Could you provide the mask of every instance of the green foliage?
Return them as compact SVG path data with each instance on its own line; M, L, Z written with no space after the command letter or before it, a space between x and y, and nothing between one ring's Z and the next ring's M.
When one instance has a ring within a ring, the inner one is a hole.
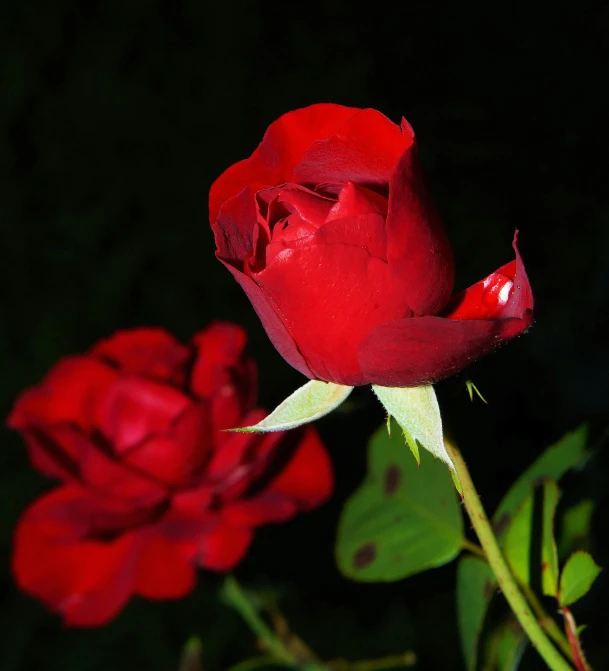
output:
M468 671L475 671L478 653L478 642L488 607L497 584L493 573L485 561L473 556L466 556L459 562L457 570L457 616L462 647Z
M570 556L563 569L560 579L560 587L558 599L561 606L567 606L573 603L585 595L590 589L595 579L600 573L602 569L598 566L587 552L583 551L577 551Z
M361 581L391 581L400 579L449 562L459 553L464 538L462 516L450 475L442 463L435 461L423 450L420 469L407 452L399 431L393 430L389 435L384 425L373 437L369 446L369 470L365 481L346 503L340 521L336 550L339 568L348 577Z
M536 576L537 571L541 571L543 593L552 596L557 595L558 585L558 559L553 530L555 512L559 497L558 485L553 481L547 480L541 487L541 504L537 506L535 492L529 495L517 512L507 532L505 540L505 554L515 576L522 584L529 585ZM540 555L535 556L533 544L540 528L541 536Z
M527 639L523 632L510 626L507 626L501 630L497 644L497 653L498 657L497 671L515 671L518 667L523 653L527 644Z
M560 537L558 543L559 556L564 557L575 549L588 549L588 538L593 515L595 508L595 502L588 499L579 502L564 512L562 519L562 524Z
M387 387L372 385L373 390L383 405L389 416L394 417L403 430L408 443L416 459L418 454L418 449L413 449L412 442L417 441L427 450L447 464L454 472L454 465L444 446L442 423L440 412L435 392L432 385L405 388Z
M539 553L534 567L530 564L531 532L534 525L534 489L543 481L557 480L569 470L582 462L586 455L587 427L582 425L545 450L537 460L519 477L501 501L493 517L495 532L517 577L529 586L532 569L536 579L541 575L543 592L555 596L557 592L558 569L556 545L553 535L553 521L559 490L555 482L545 482L540 489L538 526L541 531ZM494 579L485 563L472 557L464 557L460 561L457 573L457 605L462 646L468 670L475 669L480 634L494 591ZM506 626L490 634L488 647L492 668L514 669L522 650L522 641L515 632ZM561 549L588 531L592 511L591 502L583 502L565 517L561 542Z
M518 667L527 643L526 637L518 625L511 621L497 630L494 634L490 645L492 657L491 659L486 660L485 668L491 668L497 671L515 671Z
M493 517L493 523L497 537L501 542L513 516L524 501L530 494L535 483L543 479L559 480L566 472L580 463L586 455L585 449L588 435L587 426L583 425L574 431L568 433L555 444L546 449L542 454L517 480L500 503Z
M257 425L232 430L242 432L270 432L288 430L321 418L339 406L349 395L354 388L323 381L312 380L297 390L286 399L272 412Z

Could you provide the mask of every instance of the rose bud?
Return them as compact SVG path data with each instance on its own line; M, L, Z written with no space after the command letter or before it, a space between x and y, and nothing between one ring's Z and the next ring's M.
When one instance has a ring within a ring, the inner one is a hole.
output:
M453 298L453 256L443 226L425 187L412 128L404 119L399 127L375 110L318 104L283 115L269 127L255 153L224 171L212 186L210 194L210 218L217 246L217 255L246 292L275 347L288 362L307 377L349 386L372 384L393 387L409 387L433 383L464 368L469 363L526 330L532 324L533 295L514 239L515 260Z

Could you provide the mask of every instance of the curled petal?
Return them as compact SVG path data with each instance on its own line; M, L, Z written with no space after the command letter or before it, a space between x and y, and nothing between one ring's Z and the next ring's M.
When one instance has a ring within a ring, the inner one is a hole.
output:
M363 109L349 116L331 137L318 134L317 139L305 153L294 172L296 182L315 184L352 181L362 186L380 188L386 190L392 172L401 154L412 144L414 135L409 125L398 126L381 113L372 109Z
M459 371L477 359L495 349L506 341L525 332L532 323L532 313L522 318L511 318L494 321L474 320L455 320L431 316L399 320L376 327L363 341L358 354L363 373L369 383L390 387L413 387L436 382Z
M336 132L343 121L359 110L334 104L321 103L286 113L269 126L261 143L250 158L240 161L226 170L212 185L209 199L210 219L213 224L223 203L240 192L247 186L254 183L269 186L291 181L293 171L313 142L321 137L329 137Z
M230 264L239 270L243 270L245 262L254 255L254 233L258 215L256 203L256 193L266 185L256 182L248 185L234 197L225 202L218 205L218 211L211 220L217 250L216 255L219 259Z
M532 291L517 244L518 234L516 230L512 244L516 258L493 273L452 298L442 316L455 320L472 319L499 319L511 317L524 318L533 311L533 298Z
M533 299L532 292L518 248L516 231L513 243L516 259L454 298L442 317L424 317L401 320L379 326L371 331L360 347L359 358L363 371L369 382L383 386L406 387L432 383L457 372L478 358L490 352L508 340L525 332L533 323Z

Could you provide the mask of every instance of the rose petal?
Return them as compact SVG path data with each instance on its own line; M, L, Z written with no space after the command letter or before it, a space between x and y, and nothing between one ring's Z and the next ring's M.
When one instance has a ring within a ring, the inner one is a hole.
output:
M269 523L274 523L288 520L298 512L297 505L292 499L264 492L265 494L250 500L239 500L229 504L223 509L223 516L229 523L238 526L251 528Z
M522 319L512 318L497 321L467 320L460 321L436 317L426 317L406 319L378 326L362 342L359 358L363 373L368 383L384 386L408 387L434 383L457 372L510 339L525 332L532 323L532 314Z
M199 451L195 449L185 450L183 445L169 437L157 436L144 441L135 448L124 455L121 460L128 467L156 481L161 483L169 489L189 486L193 481L200 468L204 455L204 450Z
M136 591L140 596L150 599L177 599L184 596L193 589L196 578L194 565L184 554L179 546L161 535L160 530L154 527L140 531L139 537L140 545L136 573Z
M95 410L97 426L117 454L127 451L145 439L159 433L166 433L172 424L189 406L191 402L183 393L166 385L136 377L121 377L114 382L98 400Z
M252 279L220 259L244 290L258 315L268 336L279 353L290 365L307 377L316 379L284 321L283 316L279 316L274 305L263 291Z
M321 138L330 137L338 129L342 122L359 110L338 105L321 103L293 111L283 115L269 126L261 143L251 157L237 163L226 170L212 185L209 198L210 219L213 224L223 203L240 192L247 186L254 183L269 186L291 181L292 172L312 143Z
M249 529L235 526L221 522L215 529L202 535L198 544L198 562L200 566L209 570L224 572L231 570L244 556L253 538L253 532Z
M240 271L244 269L245 261L251 258L254 252L254 234L258 219L256 193L267 186L256 182L246 187L234 197L221 204L215 218L210 219L217 249L216 256L221 260L230 264Z
M110 337L99 342L90 350L91 354L106 360L119 367L123 373L139 374L159 380L179 384L183 382L184 369L189 357L189 349L180 343L170 334L162 329L156 328L138 328L116 332Z
M363 109L348 117L340 126L334 135L326 139L324 135L318 135L315 142L304 154L294 171L294 180L302 184L318 184L326 182L354 182L361 186L387 188L391 174L400 156L413 142L414 135L408 123L399 127L381 113L372 109Z
M437 381L460 370L476 359L490 352L506 341L525 332L533 322L533 302L532 291L517 246L517 234L513 243L517 261L502 266L496 273L490 275L490 297L495 303L491 310L493 320L467 319L468 316L489 315L489 304L476 302L480 289L480 282L456 297L445 317L427 317L407 319L379 326L368 335L360 349L360 363L369 382L385 386L415 386ZM506 285L505 278L512 276L514 284L505 302L500 290Z
M116 373L106 364L86 356L76 356L63 359L51 369L41 384L28 389L18 397L7 421L10 428L21 429L65 422L69 422L86 429L91 428L91 406L95 398L107 388L116 378Z
M251 461L257 450L259 443L263 440L263 436L257 434L236 432L226 434L226 438L220 443L216 443L216 449L206 469L203 481L205 485L214 485L218 493L226 497L229 488L233 496L241 493L252 480L254 474ZM261 410L256 410L243 417L240 424L248 426L261 420L267 414Z
M297 446L288 462L272 480L259 492L250 499L243 499L229 504L224 510L225 518L234 524L241 526L256 526L267 523L285 521L301 510L308 510L318 506L327 500L333 490L333 475L330 460L317 433L311 426L299 433ZM281 452L281 440L275 447L276 452ZM267 470L274 468L270 463Z
M534 305L532 291L521 256L518 249L518 231L516 231L512 243L516 258L482 280L456 295L451 300L443 314L447 318L456 320L467 319L497 319L509 317L524 318L527 312L532 312Z
M257 372L253 360L244 353L247 340L247 335L243 329L234 324L222 322L215 322L194 337L192 342L196 355L192 370L190 385L192 393L199 398L215 399L219 397L237 397L243 414L254 405L257 394Z
M357 185L352 182L347 182L338 195L338 200L331 209L326 221L327 222L348 217L355 217L365 214L376 214L387 215L388 202L385 197L370 190Z
M401 156L391 176L389 191L389 206L387 220L387 259L391 269L393 290L401 294L416 316L436 314L444 308L453 290L454 274L452 250L438 214L427 192L414 142Z
M315 229L319 228L324 222L333 206L335 201L296 184L286 184L279 187L274 187L258 192L257 197L265 203L277 202L283 206L289 214L298 214L301 220L310 225ZM276 236L276 230L272 234Z
M385 227L385 219L382 215L374 213L330 220L321 227L317 234L317 244L332 245L341 244L364 249L372 256L377 258L386 263L387 257L387 243ZM391 287L387 286L386 291L385 302L392 302ZM402 301L405 311L408 306Z
M202 471L213 453L215 434L210 417L208 404L200 403L188 408L175 424L166 436L153 436L126 453L122 458L125 465L171 488L188 487L200 479Z
M319 506L328 499L332 492L334 482L331 462L317 431L311 426L303 430L296 450L292 458L287 465L265 490L265 494L280 498L285 498L293 501L299 510L306 510Z
M42 427L38 429L26 430L23 433L26 443L30 460L33 466L42 473L48 476L66 481L76 481L79 477L79 453L78 444L72 439L73 433L79 430L71 425L52 425L47 427ZM82 440L87 440L84 436Z
M104 454L104 446L95 444L74 433L72 437L79 452L79 459L82 483L87 487L102 494L113 498L130 502L134 505L143 506L151 506L163 501L167 495L167 488L166 484L153 480L148 476L137 471L120 461L114 455Z
M317 233L321 238L319 244L309 245L301 249L288 249L277 256L274 262L254 277L268 297L268 304L281 306L283 320L298 337L298 343L314 378L351 386L365 384L357 358L359 344L373 326L400 318L409 312L404 306L387 299L390 271L387 264L360 247L343 244L323 244L323 228ZM328 226L333 227L341 222L331 222ZM366 215L371 218L381 215Z
M70 486L59 488L37 500L22 516L16 528L12 561L13 574L21 589L43 601L51 610L61 613L67 625L98 626L111 620L122 608L133 593L135 535L125 534L110 542L86 541L82 536L81 519L77 520L75 528L70 525L70 512L79 508L85 499L82 491Z

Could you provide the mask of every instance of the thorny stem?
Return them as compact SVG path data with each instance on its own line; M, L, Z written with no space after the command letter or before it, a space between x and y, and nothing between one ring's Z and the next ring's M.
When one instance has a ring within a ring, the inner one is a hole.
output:
M503 556L461 453L450 441L445 439L446 447L454 463L457 475L462 488L465 507L484 551L488 562L497 579L499 585L514 614L533 645L552 671L572 671L572 668L554 646L535 617L519 588Z
M577 632L577 626L569 608L565 606L561 610L565 623L565 628L572 650L575 664L577 671L592 671L586 659L581 646Z

